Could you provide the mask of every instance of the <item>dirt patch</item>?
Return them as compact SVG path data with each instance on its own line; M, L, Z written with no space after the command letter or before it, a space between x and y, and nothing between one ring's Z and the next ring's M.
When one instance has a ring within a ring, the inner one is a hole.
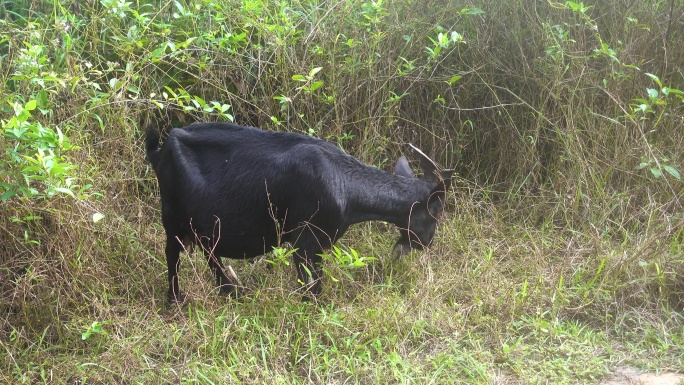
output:
M652 373L640 373L637 369L627 368L618 370L615 374L605 381L602 382L601 385L679 385L684 384L684 374L676 373L662 373L658 374Z

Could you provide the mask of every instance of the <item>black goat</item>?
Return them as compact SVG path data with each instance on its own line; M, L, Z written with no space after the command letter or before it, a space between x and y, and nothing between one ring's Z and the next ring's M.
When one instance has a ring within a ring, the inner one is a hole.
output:
M225 292L234 292L236 283L224 273L221 257L250 258L267 253L275 246L288 241L296 248L294 259L299 279L304 285L306 290L315 295L321 292L321 253L343 235L350 225L368 220L383 220L397 225L401 234L393 249L397 256L430 244L434 234L438 218L443 211L445 195L450 185L452 170L443 170L416 148L424 171L424 179L415 178L404 156L397 161L395 173L391 174L361 163L333 144L301 134L270 131L224 123L196 123L186 127L173 129L160 149L160 135L155 126L148 128L146 136L147 156L153 167L159 183L162 207L162 220L167 237L165 250L168 270L169 301L183 301L178 284L178 260L184 242L199 243L204 250L219 287Z

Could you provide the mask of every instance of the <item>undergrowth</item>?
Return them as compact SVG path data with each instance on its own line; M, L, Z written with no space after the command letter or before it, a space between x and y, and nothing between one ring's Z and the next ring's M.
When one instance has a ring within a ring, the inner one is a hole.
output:
M632 366L642 370L677 371L684 367L684 232L682 171L684 75L684 3L680 0L628 3L612 0L592 4L543 2L246 0L53 2L20 0L0 2L0 347L1 383L598 383L620 367ZM145 159L141 137L146 125L155 120L168 127L217 120L313 135L335 143L358 158L387 171L412 142L443 165L455 167L459 176L431 249L395 260L388 257L397 230L383 222L355 226L325 258L325 291L319 303L301 303L286 246L254 262L229 261L248 292L238 300L221 297L212 286L205 260L194 253L182 256L181 280L191 299L186 307L169 306L165 299L166 269L156 181Z

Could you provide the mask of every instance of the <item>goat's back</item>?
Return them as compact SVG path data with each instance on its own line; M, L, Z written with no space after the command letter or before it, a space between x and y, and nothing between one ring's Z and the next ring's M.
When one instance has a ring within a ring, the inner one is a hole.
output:
M244 253L257 255L265 252L265 244L274 243L278 231L287 232L307 221L333 233L341 218L344 204L344 168L367 167L343 152L333 144L301 134L268 131L224 123L197 123L186 127L173 129L161 149L147 157L158 160L153 164L160 186L163 220L166 230L184 236L204 236L216 239L220 229L221 247L228 253Z

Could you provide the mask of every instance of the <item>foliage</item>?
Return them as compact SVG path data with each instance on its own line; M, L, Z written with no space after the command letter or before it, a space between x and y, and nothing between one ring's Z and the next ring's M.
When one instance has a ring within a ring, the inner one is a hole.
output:
M634 6L615 0L599 2L545 2L245 0L105 0L81 2L16 0L0 2L0 345L1 383L228 383L379 383L596 383L618 365L673 371L682 368L684 247L682 125L684 90L681 0L662 1ZM455 167L460 177L431 249L395 261L388 258L397 231L384 223L356 226L325 257L325 294L317 305L299 303L290 258L294 249L283 246L256 263L231 261L249 293L237 301L216 296L202 255L183 255L183 279L192 299L186 308L165 306L165 266L156 182L145 159L141 137L145 126L153 120L166 128L202 120L223 120L270 129L300 132L332 141L366 162L385 169L413 143L444 165Z
M351 271L368 265L366 264L375 260L377 258L360 256L357 251L352 248L345 250L337 246L333 245L329 253L325 253L321 254L322 259L330 264L329 265L334 267L341 273L337 273L328 268L324 268L324 271L329 279L336 282L340 280L333 275L344 274L347 278L352 279Z
M59 128L55 130L45 127L39 122L31 122L31 111L35 110L37 104L36 100L31 100L23 106L16 101L13 106L14 114L9 120L1 122L1 127L10 144L6 150L4 165L1 175L9 177L9 183L0 183L3 202L18 194L24 197L35 199L53 196L56 192L63 193L76 197L72 189L79 186L73 185L73 179L70 175L70 171L74 166L64 159L63 154L74 148ZM36 184L43 185L43 191L38 190Z

